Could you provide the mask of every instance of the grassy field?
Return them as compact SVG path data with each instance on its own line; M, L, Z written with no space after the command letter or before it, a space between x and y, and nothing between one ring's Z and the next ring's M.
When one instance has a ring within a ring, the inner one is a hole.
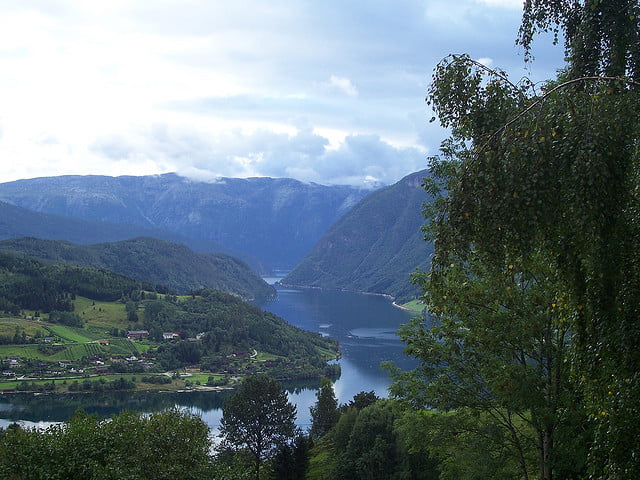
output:
M336 352L332 351L332 350L320 348L318 347L317 349L319 350L322 356L326 359L335 359L336 357Z
M280 356L264 352L258 352L258 354L256 358L255 359L256 361L261 362L280 359L285 357Z
M425 305L420 301L418 300L413 300L413 301L406 303L402 305L401 306L406 309L420 312L424 309Z
M0 358L5 358L9 356L16 356L28 358L46 358L37 350L38 346L36 345L0 345Z
M31 337L35 337L39 331L42 337L50 335L47 329L41 325L24 319L0 317L0 335L5 336L13 336L16 331L16 327Z
M95 326L107 328L111 328L116 327L122 329L126 329L128 325L126 312L124 304L115 302L103 302L95 301L82 297L78 296L74 302L75 312L91 326Z
M74 328L62 325L52 325L47 327L50 332L55 335L67 342L82 343L88 342L94 339L85 336L83 329Z

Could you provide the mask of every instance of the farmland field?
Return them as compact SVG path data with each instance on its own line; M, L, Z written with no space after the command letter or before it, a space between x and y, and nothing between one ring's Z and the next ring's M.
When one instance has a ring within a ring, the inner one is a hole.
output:
M36 345L0 345L0 358L5 358L9 356L15 356L29 358L44 358L44 355L40 354L37 349L39 347Z
M72 342L83 343L93 340L83 334L82 329L64 326L65 325L51 325L46 328L54 334L66 340Z
M13 336L15 333L17 328L24 331L27 335L34 337L39 331L42 336L48 336L49 334L47 330L43 326L28 320L18 318L6 317L2 317L0 320L0 335L5 336Z
M75 311L81 318L89 323L89 325L110 328L116 327L126 329L128 324L127 317L124 304L115 302L104 302L94 301L87 298L78 296L74 302Z

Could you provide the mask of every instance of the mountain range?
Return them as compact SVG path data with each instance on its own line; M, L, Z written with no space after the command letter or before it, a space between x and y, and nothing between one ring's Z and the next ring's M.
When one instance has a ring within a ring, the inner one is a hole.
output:
M433 249L430 243L425 242L421 228L424 223L422 212L424 203L430 201L422 186L423 180L429 173L425 170L407 176L395 184L370 193L329 228L306 257L282 280L281 284L384 294L394 296L398 302L404 303L418 296L418 288L410 283L410 274L418 268L424 270L428 268Z
M421 185L427 171L409 175L393 185L370 191L344 186L325 186L288 179L257 178L241 179L221 178L214 182L193 181L174 174L136 177L72 176L36 178L0 184L0 238L34 237L72 242L36 244L34 239L2 244L4 248L51 261L67 261L110 269L135 278L163 284L180 291L207 286L247 297L262 296L265 286L255 282L257 276L246 275L244 262L218 256L198 256L206 252L224 253L241 259L258 273L265 274L272 268L293 269L282 282L291 285L387 294L402 302L415 297L419 291L410 283L410 274L418 268L427 269L432 250L421 234L423 203L429 200ZM244 280L233 282L231 275L238 275ZM166 258L151 258L153 251Z
M140 236L151 236L180 242L173 235L188 239L209 242L218 246L214 251L234 251L256 259L272 268L292 268L306 255L325 230L369 192L358 188L347 186L327 186L287 179L257 178L221 178L213 182L194 181L174 174L136 177L76 176L45 177L4 183L0 184L0 201L36 212L56 215L94 222L110 222L114 231L144 228L148 233L137 232L125 238ZM113 238L94 239L93 242L117 240ZM151 234L150 230L163 233L163 236ZM38 235L47 238L64 238Z

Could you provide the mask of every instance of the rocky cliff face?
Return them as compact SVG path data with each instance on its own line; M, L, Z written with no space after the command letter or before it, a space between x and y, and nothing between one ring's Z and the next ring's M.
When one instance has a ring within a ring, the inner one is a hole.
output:
M197 182L172 174L132 177L78 176L47 177L0 184L0 200L35 211L94 221L104 221L169 231L189 238L215 242L226 248L254 256L272 267L290 267L296 264L312 247L328 227L369 192L352 187L306 184L290 179L253 178L247 179L222 178L215 182Z

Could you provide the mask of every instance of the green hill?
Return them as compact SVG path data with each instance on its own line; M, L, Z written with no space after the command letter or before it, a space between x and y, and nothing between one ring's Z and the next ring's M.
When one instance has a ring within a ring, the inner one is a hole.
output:
M101 369L114 373L164 372L185 367L229 374L264 372L280 378L315 378L336 373L336 367L326 364L327 359L338 355L338 346L335 340L291 326L275 315L265 312L235 296L207 289L184 296L154 292L152 286L106 270L60 264L51 264L0 252L0 358L15 357L15 375L39 375L61 361L73 362L75 368L90 372L97 370L96 359L101 361ZM141 359L113 359L114 354L144 356L144 366Z
M237 295L247 299L270 296L275 293L274 289L265 282L242 261L224 254L209 254L197 253L182 244L150 238L143 238L90 245L77 245L70 242L30 238L0 241L0 250L36 258L50 262L89 266L110 270L129 277L154 284L164 285L177 292L184 292L204 288L208 288Z
M420 228L424 222L422 214L423 204L429 200L421 184L428 171L422 171L407 176L395 184L370 193L330 227L306 258L282 280L283 284L355 291L391 295L401 302L409 301L418 294L418 289L410 283L410 274L418 268L427 269L432 252L432 246L424 241Z

